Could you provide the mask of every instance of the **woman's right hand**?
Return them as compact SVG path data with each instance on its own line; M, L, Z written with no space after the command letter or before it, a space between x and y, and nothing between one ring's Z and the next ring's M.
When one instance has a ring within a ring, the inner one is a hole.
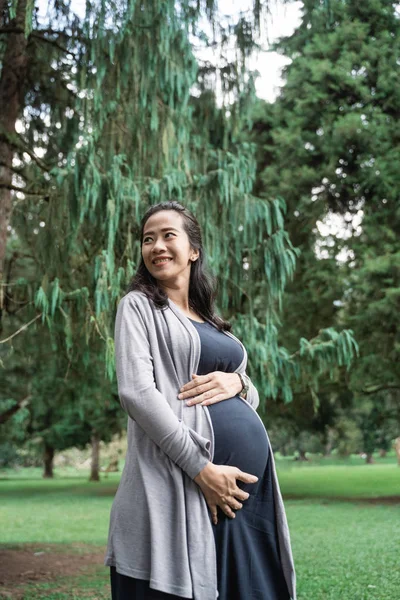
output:
M210 461L194 479L201 489L204 495L211 513L213 523L217 524L217 506L230 518L235 518L235 514L232 509L239 510L243 505L239 500L243 501L249 498L249 494L237 487L236 479L246 483L254 483L258 481L258 477L244 472L235 467L222 465L215 465Z

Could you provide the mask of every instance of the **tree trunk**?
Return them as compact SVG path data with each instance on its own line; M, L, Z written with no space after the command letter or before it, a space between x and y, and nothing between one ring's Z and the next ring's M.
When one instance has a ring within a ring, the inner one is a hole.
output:
M0 284L4 278L4 264L8 231L12 210L12 198L11 194L12 178L12 163L14 151L14 145L10 137L16 136L15 127L16 121L21 112L24 86L28 68L27 39L24 32L25 26L27 0L18 0L16 17L10 22L9 27L12 31L4 34L6 45L0 80L0 217ZM0 293L0 312L3 307L3 299ZM0 15L0 23L3 24L3 15Z
M44 449L44 453L43 457L44 467L43 478L53 478L53 466L54 452L54 448L47 444L45 444Z
M397 437L395 441L395 449L397 457L397 461L399 467L400 465L400 437Z
M373 456L372 453L367 453L366 456L366 464L374 464Z
M385 458L387 454L387 450L383 449L379 449L379 454L380 458Z
M324 456L328 458L331 454L334 442L334 432L333 428L329 427L327 427L325 433L324 455Z
M92 454L91 457L91 468L90 481L100 481L99 472L99 461L100 441L99 437L96 432L92 434L91 441Z
M298 449L299 455L299 456L295 458L295 460L302 461L308 461L308 458L306 456L306 451L302 449Z

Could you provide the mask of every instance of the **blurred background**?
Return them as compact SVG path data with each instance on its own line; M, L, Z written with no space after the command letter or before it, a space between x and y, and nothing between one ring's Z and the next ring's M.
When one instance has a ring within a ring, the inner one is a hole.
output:
M260 393L260 412L273 445L291 532L300 600L395 600L399 599L400 479L400 201L400 4L386 0L241 0L49 0L0 0L0 515L0 598L33 599L109 598L108 570L102 566L111 504L124 463L127 417L119 405L114 366L113 328L116 308L138 266L140 257L139 220L151 204L174 198L193 211L201 224L208 266L218 282L217 310L230 322L249 353L248 373Z

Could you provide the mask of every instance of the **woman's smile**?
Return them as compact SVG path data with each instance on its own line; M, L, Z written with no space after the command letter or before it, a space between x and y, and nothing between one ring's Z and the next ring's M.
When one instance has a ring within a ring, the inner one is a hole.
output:
M171 258L167 258L165 259L155 259L155 263L153 260L153 265L157 267L161 267L167 264L173 260Z

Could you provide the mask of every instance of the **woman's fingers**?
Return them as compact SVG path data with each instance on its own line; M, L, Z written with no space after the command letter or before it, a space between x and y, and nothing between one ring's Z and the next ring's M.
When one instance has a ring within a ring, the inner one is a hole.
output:
M217 505L213 504L210 506L209 504L209 507L213 524L215 524L215 526L218 522L217 513Z
M223 504L221 507L221 508L226 515L230 518L235 518L235 514L229 505L230 504Z
M178 399L184 400L188 398L192 399L209 390L213 389L214 385L215 385L212 380L204 381L203 380L201 384L199 380L200 376L195 381L190 382L183 387L178 395Z
M246 483L254 483L258 481L258 477L254 475L244 472L240 471L242 470L237 469L236 479Z
M243 504L239 502L234 498L232 498L232 499L230 502L230 507L236 510L240 510L243 506Z
M233 497L220 505L221 508L227 516L231 518L235 518L235 514L234 510L240 510L243 506L243 504L239 502L234 498Z
M219 465L214 465L210 461L195 478L196 483L201 487L211 513L213 523L217 523L217 506L230 518L235 518L234 510L240 510L243 506L242 502L248 499L249 494L238 487L237 480L243 481L247 483L254 483L259 480L257 476L243 472L239 469L235 467Z
M243 501L248 499L250 494L244 491L239 488L238 487L236 491L235 489L234 495L238 500L242 500Z
M243 504L237 500L234 496L230 496L230 497L222 499L221 500L218 504L223 511L227 516L231 518L235 518L235 514L234 510L240 510L243 506Z

